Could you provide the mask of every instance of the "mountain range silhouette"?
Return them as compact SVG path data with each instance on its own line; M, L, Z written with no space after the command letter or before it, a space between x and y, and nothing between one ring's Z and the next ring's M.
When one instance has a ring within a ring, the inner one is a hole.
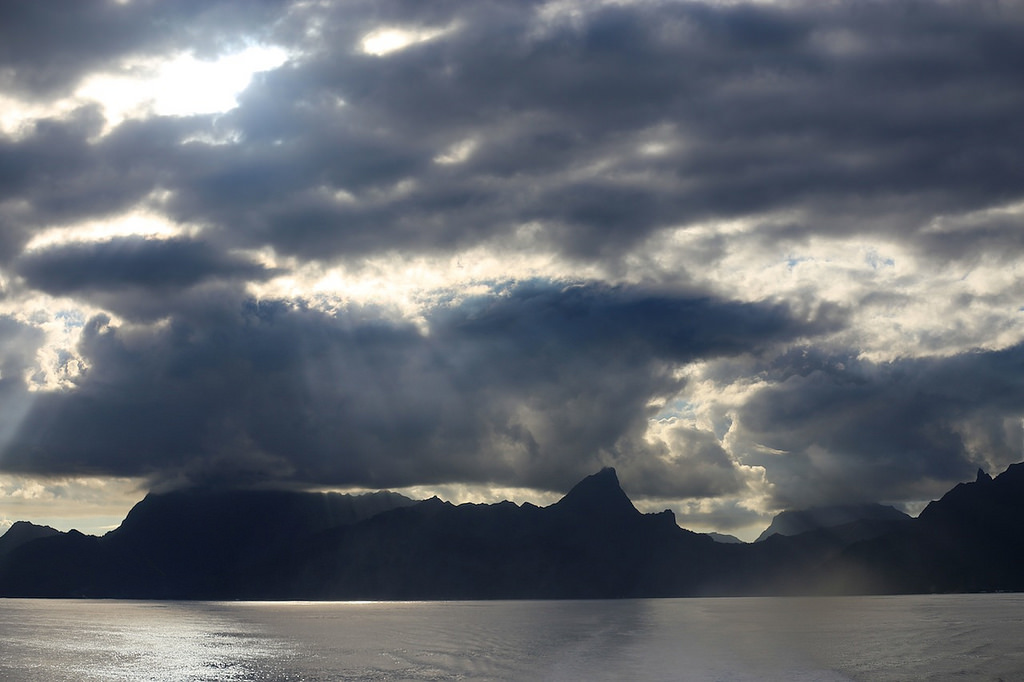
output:
M99 538L18 522L0 540L0 596L178 599L423 599L596 598L802 594L869 594L1024 590L1024 464L1014 464L994 479L980 472L975 482L959 484L913 519L898 512L870 509L839 514L791 516L808 522L791 534L775 533L759 542L726 544L679 527L671 511L654 514L639 513L622 489L614 469L607 468L582 480L559 501L547 507L511 503L454 505L434 498L417 502L387 491L358 496L329 493L194 490L148 495L132 509L120 527Z

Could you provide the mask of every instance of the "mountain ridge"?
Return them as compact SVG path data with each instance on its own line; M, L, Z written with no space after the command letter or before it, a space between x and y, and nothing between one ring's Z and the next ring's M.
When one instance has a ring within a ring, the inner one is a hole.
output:
M120 527L100 538L20 526L17 541L0 542L0 596L74 596L167 599L412 599L597 598L785 594L843 594L1024 589L1024 467L1015 464L1000 476L959 484L927 507L920 517L865 519L788 536L776 534L757 544L725 544L679 527L672 512L641 514L622 489L613 468L585 477L556 503L546 507L508 502L456 505L434 498L417 502L393 494L362 499L302 493L215 491L153 494L134 507Z
M16 548L36 539L57 535L61 532L48 526L39 525L24 521L16 521L0 538L0 561Z
M761 542L775 534L791 536L822 528L831 528L862 521L871 521L904 520L911 517L891 506L878 504L850 504L821 506L798 510L788 510L781 512L774 517L768 527L756 538L755 542Z

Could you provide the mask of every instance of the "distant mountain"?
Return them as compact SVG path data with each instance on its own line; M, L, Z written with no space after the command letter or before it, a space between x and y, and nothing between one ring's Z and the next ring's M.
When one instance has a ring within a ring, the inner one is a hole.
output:
M490 505L453 505L434 498L413 506L381 514L368 521L328 531L267 566L249 594L263 598L372 599L609 598L683 592L698 581L690 579L711 539L679 528L671 512L641 514L620 488L614 469L606 469L581 481L562 500L546 508L507 502Z
M776 534L784 536L792 536L818 529L836 527L860 521L899 521L911 518L893 507L876 504L859 504L815 507L803 510L784 511L775 516L769 526L754 542L761 542Z
M385 511L414 504L413 500L388 491L361 495L250 490L217 491L189 490L148 495L130 511L120 527L99 539L75 532L59 533L15 548L6 567L0 567L0 594L16 595L141 597L154 598L215 598L233 593L238 580L254 565L287 550L299 539L338 526L355 523ZM60 575L51 577L52 566L59 566Z
M714 532L704 533L713 539L716 542L727 544L743 544L743 541L733 535Z
M18 524L14 536L0 538L0 596L65 596L206 599L440 599L656 597L660 596L873 593L995 590L1024 590L1024 465L1015 465L994 479L980 474L974 483L960 484L925 509L918 519L876 510L839 526L821 523L796 535L774 534L759 543L723 543L678 527L671 512L641 514L625 495L612 468L583 479L558 502L547 507L513 503L453 505L435 498L418 502L390 493L350 496L262 491L186 491L145 497L117 529L100 538Z
M895 532L852 544L823 567L822 575L843 576L843 581L829 585L818 585L821 591L882 593L929 592L1024 591L1024 464L1014 464L994 479L980 470L975 482L958 484L938 501L931 502L913 523Z
M58 535L59 531L48 526L42 526L23 521L17 521L0 537L0 565L8 554L16 548L36 539Z

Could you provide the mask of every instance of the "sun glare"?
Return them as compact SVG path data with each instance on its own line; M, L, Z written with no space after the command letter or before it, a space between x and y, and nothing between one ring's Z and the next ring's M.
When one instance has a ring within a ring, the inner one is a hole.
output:
M70 95L45 102L32 102L0 93L0 134L16 137L26 134L36 120L65 116L77 108L92 103L100 104L106 119L105 134L125 120L155 115L184 116L228 111L237 105L237 97L250 83L254 74L278 67L288 59L290 53L277 46L252 46L244 50L223 56L215 60L201 60L190 54L182 54L166 59L134 59L122 63L117 71L97 73L89 77Z
M104 107L109 129L125 119L153 114L169 116L180 116L228 111L236 106L236 98L251 82L253 74L280 66L289 57L285 50L272 46L255 46L211 61L201 60L190 54L183 54L169 60L136 62L126 65L121 74L101 74L88 79L75 94L77 99L97 101Z

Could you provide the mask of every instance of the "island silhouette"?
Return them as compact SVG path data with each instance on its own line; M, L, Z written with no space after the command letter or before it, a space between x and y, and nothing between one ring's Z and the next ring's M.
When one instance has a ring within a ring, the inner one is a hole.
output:
M796 595L964 592L1024 589L1024 464L1013 464L995 479L980 471L974 482L959 484L915 518L873 506L781 515L776 524L787 529L753 543L726 543L679 527L671 510L649 515L639 512L622 489L614 469L607 468L582 480L556 503L543 508L529 503L453 504L434 498L418 502L390 492L353 495L256 490L188 490L148 495L133 508L118 528L99 538L18 521L0 539L0 595L7 597L88 597L92 598L382 600L612 598L746 595Z

